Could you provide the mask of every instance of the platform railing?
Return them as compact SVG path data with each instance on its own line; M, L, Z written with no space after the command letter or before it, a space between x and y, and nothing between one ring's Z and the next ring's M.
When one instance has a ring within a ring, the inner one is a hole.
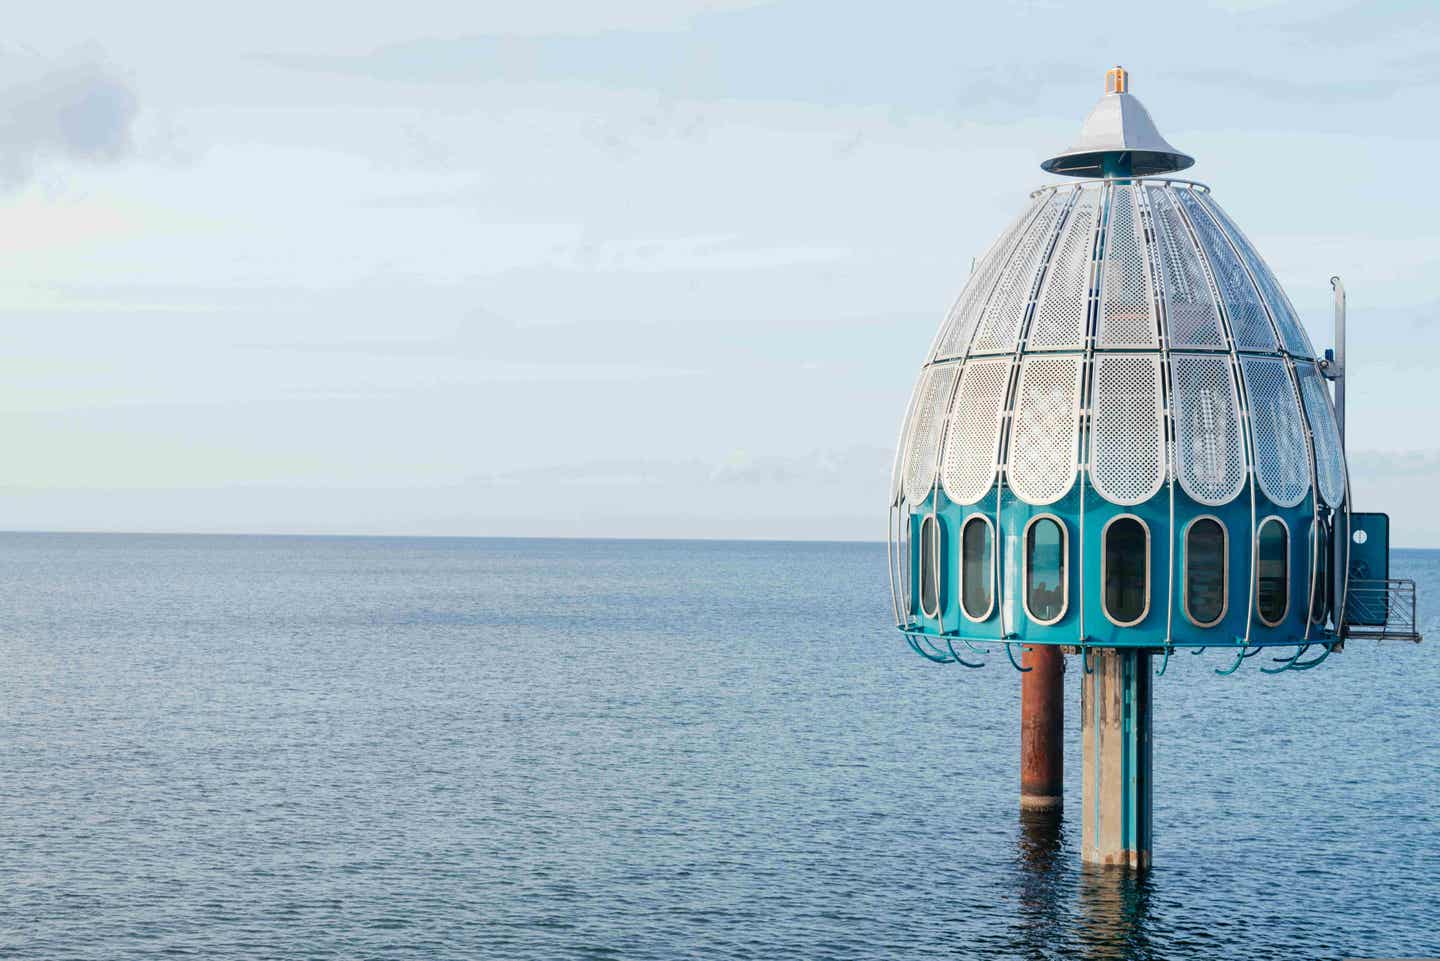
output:
M1417 630L1415 581L1407 579L1360 579L1351 578L1347 587L1344 633L1345 637L1404 640L1418 642L1422 639Z

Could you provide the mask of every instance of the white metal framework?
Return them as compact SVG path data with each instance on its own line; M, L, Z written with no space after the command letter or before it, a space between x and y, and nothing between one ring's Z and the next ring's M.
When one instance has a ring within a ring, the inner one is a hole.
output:
M1094 248L1099 221L1101 190L1072 188L1080 192L1058 239L1055 252L1045 276L1026 343L1026 350L1083 349L1086 334L1088 299L1095 269Z
M1243 491L1246 479L1246 461L1236 386L1229 358L1222 355L1197 355L1175 354L1171 358L1176 444L1177 476L1183 490L1196 501L1207 506L1219 506L1229 502Z
M1257 454L1257 479L1261 490L1272 503L1282 507L1294 507L1303 501L1310 488L1309 454L1295 390L1284 359L1247 356L1241 360Z
M1037 275L1044 267L1065 201L1061 195L1052 194L1051 201L1042 208L1029 226L1006 267L1002 270L969 350L971 354L1014 351L1026 309L1033 295Z
M1091 404L1093 408L1090 433L1090 476L1096 491L1109 502L1127 506L1142 503L1158 493L1165 478L1165 456L1160 357L1152 354L1102 354L1095 357Z
M1245 268L1196 192L1191 190L1177 190L1177 194L1188 217L1197 232L1212 274L1216 281L1229 322L1236 347L1246 350L1274 351L1277 347L1274 333L1259 295Z
M941 482L946 495L956 503L968 505L978 502L992 487L995 479L1004 417L1004 403L1012 366L1010 357L971 361L966 365L952 405L943 454Z
M980 260L978 267L974 270L941 329L936 346L931 353L935 359L963 356L1001 270L1009 263L1016 242L1026 227L1041 208L1050 203L1050 195L1042 192L1034 197L1030 206L1008 227Z
M1345 491L1345 463L1335 416L1323 379L1313 364L1297 362L1295 368L1300 385L1303 403L1310 426L1315 448L1317 485L1325 504L1333 509L1341 506Z
M1226 348L1226 341L1205 263L1177 208L1172 191L1163 185L1147 186L1146 193L1156 234L1156 244L1165 302L1168 338L1171 348Z
M1313 490L1312 513L1345 508L1347 475L1337 413L1295 310L1254 247L1201 184L1140 178L1082 182L1041 189L979 262L941 327L911 399L892 473L892 541L909 535L908 519L941 490L939 505L994 503L985 509L992 532L1005 527L1006 493L1031 506L1053 505L1074 490L1082 471L1091 482L1080 486L1082 516L1088 487L1110 503L1129 507L1166 495L1198 504L1220 508L1250 490L1252 541L1267 501L1282 508L1297 508ZM1172 525L1168 537L1172 594L1185 578L1177 553L1184 534ZM892 582L904 598L913 590L900 550L892 551ZM1008 580L992 574L992 605L1011 613ZM992 548L996 568L1008 549L997 540Z
M916 403L910 421L903 472L903 494L912 505L920 505L929 494L935 482L941 430L945 411L959 367L953 364L927 368L917 389Z
M1078 464L1078 436L1081 363L1079 358L1072 356L1032 355L1024 358L1021 363L1006 470L1007 480L1016 496L1027 503L1038 506L1055 503L1074 486Z
M1145 239L1134 187L1118 184L1110 189L1109 218L1102 275L1102 303L1097 334L1097 345L1102 348L1153 348L1157 346L1157 328Z

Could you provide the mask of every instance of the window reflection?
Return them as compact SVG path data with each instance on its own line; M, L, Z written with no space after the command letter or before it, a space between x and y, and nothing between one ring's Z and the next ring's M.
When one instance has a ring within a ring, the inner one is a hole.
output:
M1228 569L1227 571L1226 530L1216 518L1203 517L1191 522L1185 540L1185 603L1187 615L1200 626L1209 626L1218 622L1225 612Z
M1270 626L1275 626L1283 620L1288 607L1288 530L1279 518L1271 517L1262 522L1257 535L1257 610L1262 621Z
M962 530L962 604L966 615L975 620L982 620L989 616L992 603L992 546L991 529L987 519L979 515L972 515L966 522Z
M1139 519L1131 516L1123 516L1110 521L1105 530L1103 552L1104 605L1107 616L1121 626L1137 623L1144 617L1148 607L1148 583L1149 549L1147 528Z
M1028 528L1025 546L1026 593L1025 598L1027 612L1033 620L1048 623L1056 621L1064 614L1066 604L1065 531L1055 518L1043 516L1032 521Z

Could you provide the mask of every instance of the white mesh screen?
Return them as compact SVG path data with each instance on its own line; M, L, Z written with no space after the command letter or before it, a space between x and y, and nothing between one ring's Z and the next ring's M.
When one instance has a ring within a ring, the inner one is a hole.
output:
M933 488L936 472L936 459L945 410L958 369L957 364L927 367L917 388L916 404L910 420L911 426L907 440L903 483L905 498L912 504L920 504Z
M1225 340L1209 279L1194 240L1184 224L1169 192L1163 187L1147 187L1165 300L1168 336L1172 348L1225 346Z
M1200 239L1223 300L1236 346L1242 349L1275 350L1276 344L1274 332L1254 286L1241 263L1211 215L1200 203L1190 188L1180 188L1176 192Z
M1338 429L1328 390L1321 375L1310 362L1297 362L1296 367L1304 406L1309 423L1315 448L1317 484L1325 503L1332 508L1338 508L1343 500L1345 491L1345 468Z
M1023 358L1012 424L1007 461L1008 481L1019 499L1033 505L1051 504L1072 489L1078 464L1077 447L1081 361L1077 357L1032 355Z
M1156 326L1145 242L1134 186L1116 185L1111 188L1102 277L1102 305L1096 343L1110 347L1150 347L1156 345Z
M1294 354L1308 358L1314 357L1313 348L1288 298L1273 274L1254 248L1228 215L1211 197L1204 197L1204 203L1224 227L1245 261L1255 281L1263 293L1273 319L1287 350Z
M951 411L942 460L941 483L948 497L955 502L968 505L976 502L990 490L995 477L1003 419L1003 411L1012 365L1012 357L968 361L964 369Z
M1094 385L1091 395L1090 474L1097 492L1108 501L1123 505L1134 505L1149 499L1160 489L1165 474L1163 414L1161 399L1161 369L1158 355L1097 355L1094 370Z
M1053 194L1048 191L1036 197L1024 213L1009 226L980 260L947 319L935 353L937 359L964 355L977 324L1002 268L1010 262L1011 253L1018 239L1037 211L1051 202Z
M1000 276L975 335L969 352L976 353L1014 350L1023 318L1035 287L1036 276L1043 263L1068 194L1056 193L1031 223Z
M1310 464L1298 403L1288 369L1283 361L1271 358L1244 357L1242 364L1254 441L1257 480L1264 495L1280 507L1293 507L1302 501L1310 487Z
M1232 500L1244 489L1246 460L1240 421L1238 396L1229 356L1172 354L1171 359L1172 401L1176 432L1177 476L1182 488L1193 500L1216 507Z
M1060 236L1040 292L1026 345L1028 349L1078 349L1084 346L1087 327L1088 306L1092 282L1094 235L1101 191L1095 187L1082 190L1073 207Z

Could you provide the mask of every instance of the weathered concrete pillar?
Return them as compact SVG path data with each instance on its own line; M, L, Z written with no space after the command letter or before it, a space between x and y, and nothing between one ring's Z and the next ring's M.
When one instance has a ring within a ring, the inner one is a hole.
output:
M1082 861L1089 864L1144 868L1150 866L1152 842L1151 657L1148 652L1110 649L1090 652L1085 661L1087 669L1082 681L1081 701L1083 757Z
M1031 670L1022 674L1021 707L1021 808L1030 810L1059 809L1063 806L1064 735L1064 657L1059 647L1047 645L1035 645L1024 648L1021 665Z

